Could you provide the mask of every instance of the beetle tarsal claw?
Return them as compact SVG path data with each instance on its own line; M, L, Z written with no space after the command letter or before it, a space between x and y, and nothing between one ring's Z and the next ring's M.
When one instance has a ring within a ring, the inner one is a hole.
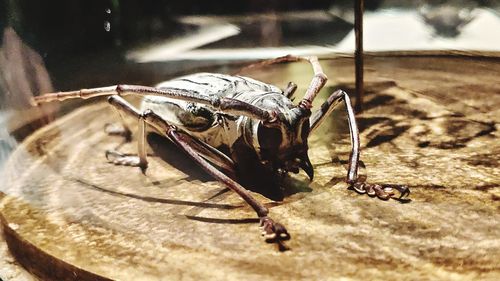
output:
M350 188L354 189L357 193L361 194L365 194L365 193L371 197L377 197L383 200L387 200L395 196L394 189L398 190L400 194L399 199L402 199L406 197L411 193L408 187L404 185L384 185L367 183L362 181L356 181L350 184Z
M266 216L260 219L260 227L262 231L262 235L267 243L277 243L282 251L289 249L282 242L288 240L292 237L291 236L283 225L274 221L270 218Z
M402 199L408 197L410 194L410 190L408 186L404 185L388 185L385 187L389 187L398 190L400 194L399 199Z
M147 166L147 164L142 162L141 161L140 157L136 155L132 155L124 154L114 150L107 150L105 154L107 160L111 163L118 165L128 166L139 167L144 170Z
M351 184L350 187L360 194L364 194L368 191L365 190L365 183L361 182L355 182Z

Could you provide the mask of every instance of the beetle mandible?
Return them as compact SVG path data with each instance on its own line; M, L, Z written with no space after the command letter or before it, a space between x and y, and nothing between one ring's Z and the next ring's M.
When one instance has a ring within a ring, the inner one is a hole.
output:
M308 137L325 119L339 103L344 102L350 130L351 150L346 181L351 189L386 200L394 195L391 188L398 190L402 197L408 195L410 191L406 186L370 184L358 178L358 172L360 153L360 141L354 113L349 97L344 91L338 90L331 94L318 110L312 112L312 102L327 80L317 57L300 57L288 55L254 64L249 67L259 67L281 62L302 61L308 62L313 66L314 75L302 100L296 105L290 99L298 86L290 82L285 90L247 77L210 73L199 73L185 76L161 83L155 87L128 85L122 85L45 94L34 98L34 104L76 98L88 98L108 95L108 101L118 112L122 118L126 115L131 116L138 120L138 155L124 155L117 151L107 151L106 156L110 162L120 165L138 166L145 170L147 166L145 141L147 127L166 137L186 153L209 174L242 197L255 211L259 219L263 234L268 242L276 242L283 246L282 241L290 239L290 235L284 226L270 218L268 209L253 197L238 181L236 171L242 158L249 159L244 155L251 154L254 161L250 164L267 171L278 179L282 178L289 172L298 173L302 168L312 181L314 175L314 171L308 156ZM134 95L143 97L140 109L136 108L121 97L126 95ZM120 134L130 137L130 129L125 125Z

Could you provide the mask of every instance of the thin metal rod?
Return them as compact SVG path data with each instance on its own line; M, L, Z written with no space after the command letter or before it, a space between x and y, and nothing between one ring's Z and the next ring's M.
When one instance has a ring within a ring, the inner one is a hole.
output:
M364 4L364 0L355 0L355 38L356 42L355 53L355 72L356 94L356 99L355 108L356 112L361 112L362 110L363 96L364 92L363 83L363 20Z

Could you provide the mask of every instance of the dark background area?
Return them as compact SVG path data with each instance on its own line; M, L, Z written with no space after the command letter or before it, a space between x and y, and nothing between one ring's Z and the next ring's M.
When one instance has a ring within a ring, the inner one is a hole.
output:
M132 83L150 85L166 79L169 75L182 73L184 68L192 72L198 70L189 65L185 67L180 64L189 64L186 60L172 64L155 62L148 65L131 62L125 58L126 52L137 47L146 46L191 34L204 26L179 22L179 18L191 15L203 16L238 17L238 23L228 19L226 22L237 26L240 32L238 36L233 36L203 45L199 49L275 47L288 47L312 45L325 46L336 44L352 30L353 24L349 17L353 12L354 0L320 0L316 1L300 0L281 1L273 0L246 0L242 1L224 0L217 1L189 0L180 1L154 0L135 1L131 0L0 0L0 30L4 31L6 27L11 27L23 43L41 56L56 89L69 89L75 87L86 87L120 83ZM423 5L437 6L443 4L453 4L455 8L450 16L431 17L428 24L437 30L452 30L454 35L458 34L455 24L449 25L449 17L456 19L462 7L472 6L493 7L500 7L498 0L409 0L405 1L387 0L365 0L365 11L382 11L387 8L417 9ZM306 12L318 11L326 13L326 18L307 18L279 17L285 12ZM222 64L222 61L210 61L210 65ZM271 14L271 20L265 17Z
M53 51L61 52L71 50L71 53L98 50L110 47L119 47L151 40L183 32L173 19L177 16L196 14L200 15L213 14L220 15L254 13L269 11L287 11L317 9L326 9L334 2L330 0L308 1L293 0L289 1L264 0L242 1L221 0L216 2L196 0L174 1L163 1L148 0L142 1L120 0L86 0L64 0L42 1L21 0L17 1L0 1L0 27L11 25L24 40L42 53ZM109 31L104 28L107 21L111 27Z
M334 6L346 11L353 8L353 0L317 0L313 1L301 0L280 1L276 0L247 0L243 1L223 0L216 1L188 0L181 1L153 0L136 1L132 0L53 0L49 1L31 0L0 0L0 26L2 30L7 26L13 27L23 40L41 53L59 52L71 52L72 54L112 48L121 48L189 31L189 26L179 26L174 19L178 16L185 15L235 15L256 14L266 12L300 11L313 10L327 10ZM494 6L499 1L491 0L410 0L406 1L384 0L367 0L365 4L365 10L374 10L382 6L399 7L410 7L424 4L437 5L444 3L452 3L459 6L466 6L472 3L477 6ZM111 27L109 31L104 28L107 22Z

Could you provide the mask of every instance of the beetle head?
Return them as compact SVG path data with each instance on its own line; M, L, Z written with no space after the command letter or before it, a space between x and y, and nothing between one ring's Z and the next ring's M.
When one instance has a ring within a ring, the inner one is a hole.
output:
M259 122L254 133L254 137L258 142L256 149L262 162L270 167L279 174L285 174L288 172L298 173L300 168L304 170L312 181L314 172L308 156L308 138L310 130L309 117L311 113L309 109L305 109L300 107L295 107L283 113L277 113L277 119L273 122Z

